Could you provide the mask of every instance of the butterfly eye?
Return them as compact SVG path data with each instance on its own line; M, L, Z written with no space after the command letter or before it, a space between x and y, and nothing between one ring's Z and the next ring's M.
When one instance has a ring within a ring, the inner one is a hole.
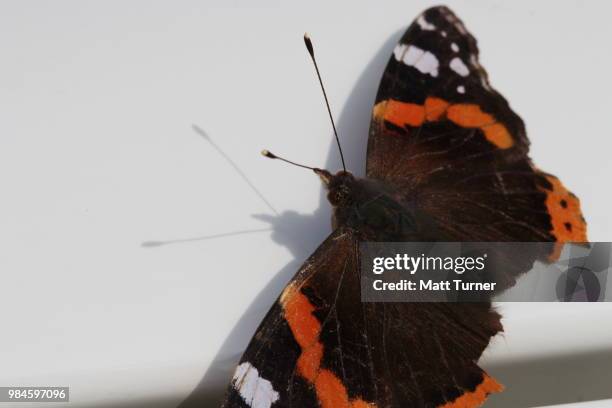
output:
M332 205L337 206L345 206L351 203L351 192L349 187L345 185L341 185L331 190L328 194L328 199Z

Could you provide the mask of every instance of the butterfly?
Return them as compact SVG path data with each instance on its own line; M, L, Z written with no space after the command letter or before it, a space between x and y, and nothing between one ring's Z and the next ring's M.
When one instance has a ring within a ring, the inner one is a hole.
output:
M239 363L229 385L224 404L226 408L314 407L333 408L434 407L452 408L481 406L489 395L504 388L476 364L492 337L502 330L500 316L489 303L362 303L360 297L360 241L528 241L557 243L586 241L586 223L581 213L579 199L565 188L559 179L536 168L528 156L529 143L523 122L500 93L492 88L478 58L477 42L451 10L441 6L425 10L409 27L393 51L381 81L373 108L367 151L366 178L361 179L344 170L332 175L328 170L314 169L327 189L333 212L333 232L299 269L261 323ZM558 256L559 245L551 245L546 255L550 260Z

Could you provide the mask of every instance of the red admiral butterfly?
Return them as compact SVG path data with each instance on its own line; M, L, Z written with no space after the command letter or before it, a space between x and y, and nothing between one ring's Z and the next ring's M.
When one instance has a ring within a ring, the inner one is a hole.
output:
M359 241L509 241L586 242L586 226L577 197L567 191L556 177L538 170L528 156L529 143L522 119L512 111L504 97L490 86L486 73L479 63L476 41L461 22L446 6L427 9L408 29L395 48L383 76L372 113L366 165L367 178L359 179L344 170L334 175L325 170L314 169L329 191L328 198L334 209L333 222L335 230L297 272L261 324L238 365L230 385L223 407L269 408L274 407L370 408L395 407L473 407L481 405L490 393L502 391L502 386L475 364L494 335L502 330L499 316L488 303L364 303L360 302ZM548 255L552 259L558 255L558 244ZM305 38L310 54L314 57L311 42Z

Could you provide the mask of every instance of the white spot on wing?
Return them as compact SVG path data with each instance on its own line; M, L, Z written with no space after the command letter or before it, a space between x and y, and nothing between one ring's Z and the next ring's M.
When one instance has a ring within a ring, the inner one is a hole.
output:
M460 75L464 77L469 75L469 69L461 59L457 57L456 57L451 60L449 65L451 69Z
M461 85L457 87L457 92L461 94L464 94L465 92L465 87L462 85Z
M417 20L417 24L419 25L422 30L430 30L428 31L436 30L436 26L428 22L422 14L421 16L419 16Z
M258 370L248 362L244 362L238 366L232 379L232 383L234 387L239 393L246 403L252 408L270 408L272 404L279 399L279 394L273 388L271 382L259 376Z
M443 37L447 37L447 35L446 31L441 31L442 38Z
M394 56L397 61L401 61L406 50L407 46L404 44L397 44L393 52Z
M459 51L459 47L456 43L452 42L454 43L451 43L451 47L452 51L457 52Z
M433 77L437 77L438 74L439 62L435 55L427 51L421 49L415 46L403 44L398 44L394 50L395 60L400 61L409 66L413 66L421 72L425 74L429 74Z

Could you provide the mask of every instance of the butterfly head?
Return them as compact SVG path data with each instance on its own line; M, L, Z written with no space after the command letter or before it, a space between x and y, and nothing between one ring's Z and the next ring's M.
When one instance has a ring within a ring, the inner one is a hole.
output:
M333 175L328 171L323 169L314 169L314 171L320 178L328 190L328 199L333 206L338 207L344 207L349 205L354 202L354 195L356 179L350 172L344 171L340 171Z

